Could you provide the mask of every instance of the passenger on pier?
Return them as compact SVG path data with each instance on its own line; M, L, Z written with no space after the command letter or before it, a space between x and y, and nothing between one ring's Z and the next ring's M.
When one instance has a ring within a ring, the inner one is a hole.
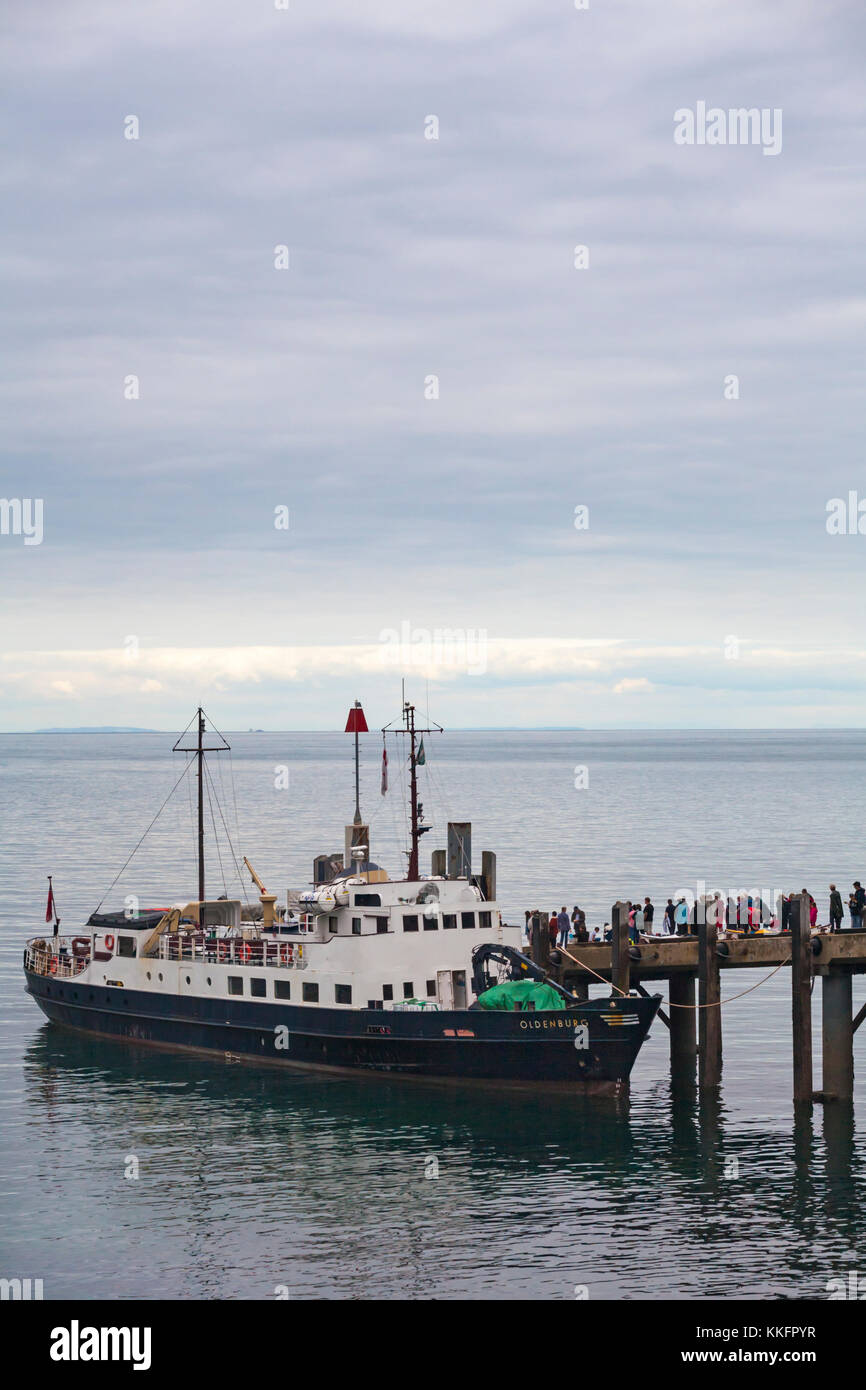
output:
M781 900L781 929L783 933L790 932L790 896L783 896Z
M677 935L683 936L688 935L688 907L684 898L680 897L677 901L674 912L674 918Z
M671 935L675 934L675 908L672 899L668 898L664 912L663 923L666 930L667 934Z
M830 926L831 932L838 932L841 927L841 923L843 915L843 906L841 894L837 889L835 884L830 883L830 902L829 906Z
M586 923L586 912L576 904L572 916L572 923L574 935L574 939L579 942L586 943L589 939L589 934Z
M550 915L548 926L549 943L552 948L556 948L559 929L559 914L554 910Z
M643 929L643 912L639 902L632 906L629 916L629 937L633 944L637 944L640 940Z
M645 927L647 934L652 934L653 930L654 912L654 906L649 896L645 896L644 901L643 916Z
M557 918L559 941L559 946L566 946L568 941L570 922L569 915L564 904L559 913Z
M807 897L809 906L809 915L810 927L813 928L817 925L817 905L815 900L807 890L801 889L802 894Z
M601 927L598 926L594 928L589 938L592 943L596 943L604 941L606 938L605 933L608 929L608 924L605 924L604 933Z
M854 881L852 892L849 897L849 909L851 917L851 929L856 930L862 930L864 907L866 907L866 895L859 881Z

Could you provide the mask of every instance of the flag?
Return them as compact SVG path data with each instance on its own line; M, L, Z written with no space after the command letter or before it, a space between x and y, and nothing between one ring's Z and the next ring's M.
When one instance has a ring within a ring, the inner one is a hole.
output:
M383 743L382 767L381 778L381 786L380 790L382 795L386 795L388 788L388 761L386 748Z
M55 914L53 892L53 887L49 880L49 891L46 909L45 920L46 923L52 923Z
M424 742L422 737L419 746L418 753L416 757L416 766L421 766L426 764L426 757L424 747Z

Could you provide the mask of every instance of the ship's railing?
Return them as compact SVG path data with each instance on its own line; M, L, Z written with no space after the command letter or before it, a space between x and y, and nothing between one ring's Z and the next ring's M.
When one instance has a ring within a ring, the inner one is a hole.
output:
M24 953L24 967L32 973L45 976L56 976L60 978L72 978L85 969L89 961L89 942L87 951L73 949L72 938L60 937L37 938L27 943Z
M221 965L304 969L307 963L304 943L258 939L245 940L231 937L217 938L207 937L203 932L185 933L164 933L159 939L159 956L162 960L181 962L185 961Z

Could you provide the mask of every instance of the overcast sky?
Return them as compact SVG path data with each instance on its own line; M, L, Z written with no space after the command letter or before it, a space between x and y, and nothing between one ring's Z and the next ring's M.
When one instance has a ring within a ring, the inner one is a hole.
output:
M594 0L582 11L570 0L312 0L149 0L145 5L52 0L7 8L2 59L5 344L2 376L3 498L43 500L42 544L0 534L3 587L0 726L10 730L59 725L183 726L200 701L221 727L333 728L356 695L379 723L398 708L400 677L445 725L798 726L863 724L863 535L829 534L827 503L866 493L864 458L864 9L853 0ZM782 146L675 144L675 112L698 106L781 111ZM588 267L575 268L575 246L588 247Z

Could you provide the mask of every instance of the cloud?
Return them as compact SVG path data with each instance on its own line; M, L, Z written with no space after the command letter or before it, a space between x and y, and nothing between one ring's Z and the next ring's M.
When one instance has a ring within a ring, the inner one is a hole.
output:
M812 1L733 0L721 7L680 0L649 9L638 0L578 11L566 1L291 0L288 11L210 0L130 6L83 0L71 7L20 6L9 16L0 71L16 142L4 164L7 357L0 379L4 496L44 498L44 544L0 536L5 584L2 722L17 727L34 717L33 701L75 700L80 723L175 719L193 689L234 692L252 724L279 707L279 684L291 685L297 718L316 718L322 702L304 683L389 682L376 634L411 617L413 628L488 631L483 667L422 652L410 674L441 683L459 721L480 717L505 719L605 720L612 687L639 693L649 719L772 717L815 708L857 718L862 559L858 538L827 536L825 504L860 480L863 298L859 291L866 131L856 9L828 0L818 27ZM696 103L784 108L784 151L774 160L751 148L675 147L672 113ZM721 658L724 634L747 628L766 636L734 663ZM138 667L110 654L130 631L142 637ZM290 508L291 531L274 531L275 506ZM574 505L589 507L589 531L574 532ZM140 116L140 140L123 138L126 114ZM290 269L274 269L275 245L290 247ZM140 399L123 398L128 374L140 377ZM589 268L574 268L575 245L589 247ZM439 117L439 140L423 136L428 114ZM739 399L723 396L728 374L739 377ZM439 377L438 399L423 395L428 375Z
M613 689L613 693L618 695L623 694L638 694L651 693L655 687L650 681L643 677L637 678L625 678L614 685Z

